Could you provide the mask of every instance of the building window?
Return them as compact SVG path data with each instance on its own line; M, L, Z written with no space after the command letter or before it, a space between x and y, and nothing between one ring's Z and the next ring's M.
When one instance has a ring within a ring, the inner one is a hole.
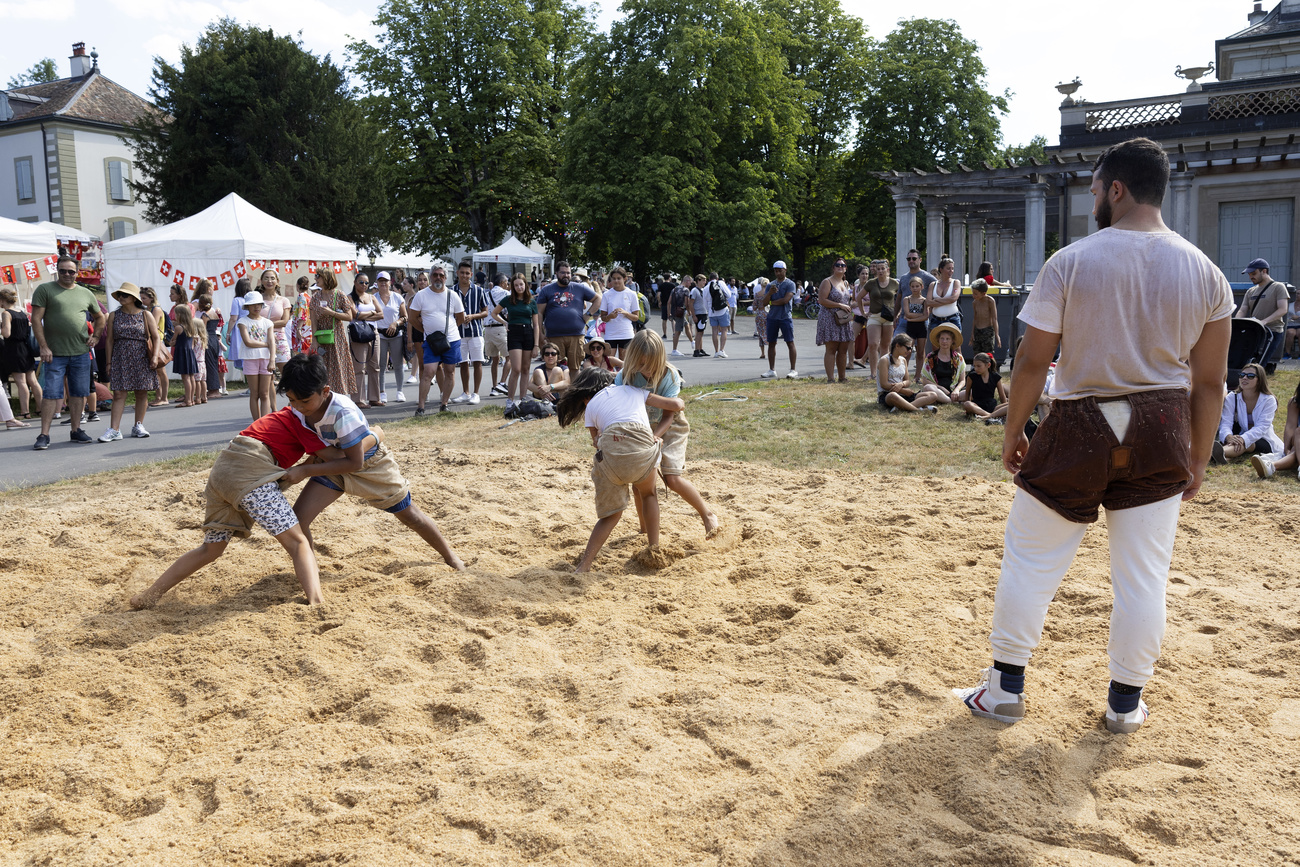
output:
M35 204L33 164L32 156L15 158L17 204Z
M136 224L135 220L127 218L118 218L109 221L109 240L116 240L136 234Z
M128 203L132 201L130 185L131 177L131 165L129 161L118 158L106 158L105 165L108 199L110 203Z

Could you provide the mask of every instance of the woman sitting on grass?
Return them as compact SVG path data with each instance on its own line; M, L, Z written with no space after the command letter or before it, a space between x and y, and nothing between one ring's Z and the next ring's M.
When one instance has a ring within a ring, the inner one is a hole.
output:
M1240 373L1238 389L1226 396L1222 410L1220 426L1212 450L1212 462L1219 465L1248 453L1263 456L1284 454L1284 445L1272 430L1278 403L1269 388L1265 371L1261 365L1252 363L1245 366Z
M900 410L911 412L926 410L935 414L938 408L932 405L939 399L939 395L931 391L917 391L912 387L915 383L908 377L908 364L915 344L911 337L904 333L897 335L892 339L888 354L881 357L877 363L876 379L878 403L892 412Z
M1276 471L1300 470L1300 461L1297 457L1297 431L1300 426L1300 383L1298 383L1295 392L1287 405L1287 416L1281 441L1283 445L1283 456L1279 457L1275 454L1268 456L1257 454L1252 455L1250 461L1261 479L1272 477Z
M598 368L590 368L581 372L560 399L556 409L560 426L565 427L581 417L596 449L591 475L595 488L597 520L576 571L587 573L630 502L629 487L634 487L638 495L636 501L651 553L656 551L659 543L659 505L657 495L657 472L661 454L661 442L651 431L646 405L670 412L683 412L686 404L679 398L667 398L630 385L613 386L614 374Z
M992 356L984 351L976 355L972 362L972 371L968 373L964 390L965 399L961 405L968 417L983 419L986 424L1003 424L1008 408L1006 388L995 368Z
M531 374L530 391L536 399L555 403L570 385L569 372L558 365L559 349L555 344L547 343L542 347L542 362Z
M938 348L927 354L921 376L925 390L934 393L938 403L960 402L963 398L961 390L966 378L966 365L960 350L963 337L959 327L951 323L942 323L933 328L929 335L929 342Z

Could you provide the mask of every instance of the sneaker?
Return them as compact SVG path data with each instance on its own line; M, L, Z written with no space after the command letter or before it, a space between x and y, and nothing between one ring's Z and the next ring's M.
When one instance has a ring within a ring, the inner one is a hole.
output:
M774 370L768 370L760 375L760 379L772 379L776 377Z
M1215 442L1212 447L1211 464L1221 465L1226 464L1226 458L1222 444L1219 442Z
M480 403L480 395L477 393L471 393L468 401L470 405L476 405Z
M938 409L936 405L931 405L922 409L926 411L937 415Z
M123 436L119 430L109 428L97 439L101 443L105 443L122 440Z
M675 357L684 357L684 353L677 349L674 349L670 351L669 355Z
M725 351L719 351L714 357L721 358L725 359L729 357Z
M73 442L85 444L93 443L95 441L82 429L79 428L70 432L70 440Z
M718 358L722 357L721 353L716 351L713 355L714 358Z
M1138 707L1133 711L1121 714L1114 711L1110 706L1108 701L1105 716L1105 725L1108 731L1115 734L1131 734L1137 731L1150 715L1144 700L1139 699Z
M387 403L387 392L381 391L379 395L379 402L381 405Z
M252 390L248 389L243 390L238 396L245 397L250 396Z
M963 701L973 715L1006 723L1015 723L1024 718L1025 701L1023 695L1006 692L1000 686L1002 673L991 666L982 672L982 680L977 686L963 689L953 689L952 694Z
M1258 455L1253 455L1250 460L1252 465L1261 479L1270 477L1274 475L1275 469L1273 461Z
M493 386L489 393L489 397L497 397L506 395L508 390L505 383L498 383L497 385Z
M406 384L417 384L419 381L418 376L413 374L407 377Z
M395 401L399 403L406 402L406 398L403 392L399 390L396 393Z
M98 422L100 419L97 411L90 411L86 416L84 420L90 422Z
M439 411L441 413L445 413L450 411L448 405L449 404L440 404Z
M37 436L37 438L33 448L36 450L45 450L49 448L50 442L50 436L43 434Z
M990 418L984 420L985 426L1001 425L1005 425L1005 420L1002 418Z
M463 393L462 394L450 400L450 403L455 404L465 404L471 402L470 394Z
M515 408L515 402L511 399L507 399L505 409L508 412Z
M786 376L787 379L795 379L799 378L798 371L791 369Z
M144 427L142 423L135 423L131 431L131 436L134 438L147 438L151 435Z
M414 417L418 417L417 418L426 416L426 412L425 408L421 407L417 407L414 413Z

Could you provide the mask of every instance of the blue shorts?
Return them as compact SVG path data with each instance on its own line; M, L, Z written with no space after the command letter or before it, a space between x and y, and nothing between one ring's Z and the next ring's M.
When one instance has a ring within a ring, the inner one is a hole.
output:
M69 395L76 397L85 397L90 394L91 364L89 353L76 356L53 356L51 362L42 365L42 385L44 400L60 400L64 398L64 379L67 378Z
M709 315L709 324L715 327L729 327L730 323L730 316L726 310L721 312L713 313Z
M769 344L775 343L778 333L786 343L793 343L794 340L792 319L774 319L769 315L766 322L766 339Z
M458 340L450 344L450 350L441 356L434 356L426 341L423 345L423 358L424 364L432 364L439 363L451 365L458 365L461 361L461 341Z

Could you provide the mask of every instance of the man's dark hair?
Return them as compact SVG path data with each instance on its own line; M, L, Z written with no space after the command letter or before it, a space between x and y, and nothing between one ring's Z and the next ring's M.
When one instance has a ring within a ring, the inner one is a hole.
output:
M56 268L65 262L69 262L75 267L79 268L79 262L69 255L64 254L59 257L56 264Z
M1157 206L1162 204L1170 173L1169 160L1160 144L1148 138L1136 138L1108 147L1098 158L1093 167L1093 173L1098 176L1107 188L1114 181L1122 182L1136 203Z
M553 273L557 273L560 268L567 267L571 267L569 262L566 260L560 260L554 263Z
M457 269L458 271L463 268L468 270L473 271L473 267L471 263L467 261L463 261L458 264Z
M907 255L916 254L919 258L920 254L919 251L914 248L907 250Z
M281 374L281 378L277 388L277 393L284 394L291 392L296 398L304 398L321 393L328 382L328 371L324 362L320 355L299 353L291 358L286 364Z

